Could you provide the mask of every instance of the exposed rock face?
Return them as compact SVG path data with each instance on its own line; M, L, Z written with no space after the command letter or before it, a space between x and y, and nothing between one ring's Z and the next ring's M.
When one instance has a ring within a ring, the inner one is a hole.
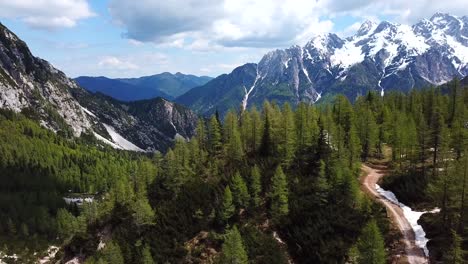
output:
M54 68L51 64L44 60L34 57L29 50L26 44L4 26L0 24L0 107L10 109L18 112L25 109L36 112L42 124L54 130L63 130L64 126L63 121L71 127L74 135L79 136L82 132L91 127L91 122L79 105L73 98L69 92L68 87L77 88L76 84L65 76L65 74Z
M301 101L313 103L324 97L329 97L337 93L343 93L353 100L358 96L372 90L382 93L386 90L397 90L404 91L425 86L442 84L456 77L462 78L468 74L468 17L458 17L437 13L429 20L425 19L412 26L396 24L384 21L378 24L366 20L354 36L341 38L335 34L326 34L315 37L303 47L295 46L288 49L271 51L264 56L258 64L248 64L241 66L228 75L223 75L200 87L195 88L176 100L203 114L211 114L217 109L222 113L231 108L237 109L261 104L265 100L276 100L279 104L288 101L294 105Z
M75 136L80 136L83 132L92 133L98 138L114 147L128 150L163 151L172 145L176 137L182 137L188 139L193 136L198 116L186 108L168 101L161 98L124 103L103 95L90 93L80 87L63 73L44 60L34 57L29 50L26 44L0 23L0 107L23 113L39 121L42 125L55 131L69 132Z

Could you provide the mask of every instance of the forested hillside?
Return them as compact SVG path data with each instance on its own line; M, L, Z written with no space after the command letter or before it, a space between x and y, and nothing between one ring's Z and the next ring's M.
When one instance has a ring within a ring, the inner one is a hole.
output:
M64 262L73 258L92 263L286 263L291 259L295 263L383 263L392 261L398 237L394 237L384 209L359 190L360 163L384 158L384 150L391 150L392 174L384 184L410 205L440 207L442 212L423 218L429 227L431 257L451 263L463 263L466 237L466 199L465 195L467 163L466 149L468 92L455 81L448 85L409 93L386 93L384 98L370 92L352 104L343 96L337 96L333 103L318 107L300 103L294 110L287 103L281 106L271 102L265 102L262 109L253 108L241 113L229 112L222 121L216 114L206 120L199 120L195 137L188 141L179 140L166 154L139 154L114 150L99 145L91 135L76 139L67 139L48 131L20 115L4 111L0 116L0 154L2 175L0 218L3 253L18 254L23 262L33 262L33 252L43 253L48 244L61 247L55 258ZM62 196L94 197L91 202L67 206Z

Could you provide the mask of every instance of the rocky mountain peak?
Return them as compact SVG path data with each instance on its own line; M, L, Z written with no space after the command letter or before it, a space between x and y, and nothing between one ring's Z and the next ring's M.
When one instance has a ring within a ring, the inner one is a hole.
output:
M276 100L280 103L287 101L293 104L303 101L313 103L329 94L344 93L354 100L358 94L364 94L371 89L381 93L385 90L397 89L405 91L423 86L439 84L468 74L468 25L465 21L466 17L459 17L438 13L431 18L422 20L414 25L399 24L383 21L377 24L371 21L365 21L354 35L344 39L334 34L324 34L314 37L303 47L293 46L287 49L271 51L262 58L257 68L249 72L248 77L236 76L244 80L240 86L238 82L223 85L224 96L217 96L222 100L240 100L229 104L247 106L257 105L265 100ZM196 105L195 109L203 113L206 111L201 101L210 101L209 111L217 107L217 102L208 100L210 96L206 96L202 86L183 96L183 103L190 106ZM211 93L216 93L216 85L206 84L212 89ZM234 76L238 72L237 68L229 76ZM237 96L230 96L233 92Z
M377 26L377 23L373 21L367 20L360 26L360 27L356 34L356 36L361 36L369 34L369 33L374 31Z

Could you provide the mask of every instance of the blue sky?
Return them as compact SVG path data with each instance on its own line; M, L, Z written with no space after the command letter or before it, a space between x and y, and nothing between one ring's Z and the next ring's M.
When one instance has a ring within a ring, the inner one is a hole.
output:
M154 74L166 71L215 76L232 71L235 67L248 62L258 62L266 51L278 48L285 48L295 44L303 45L315 35L328 32L334 32L342 36L349 36L367 19L378 21L383 20L411 24L422 18L429 18L434 12L447 12L457 15L466 15L468 10L464 1L454 1L447 3L417 0L412 1L356 0L341 1L337 0L172 0L161 1L94 0L0 0L0 21L27 43L34 54L47 60L71 77L76 77L81 75L119 77L134 77Z

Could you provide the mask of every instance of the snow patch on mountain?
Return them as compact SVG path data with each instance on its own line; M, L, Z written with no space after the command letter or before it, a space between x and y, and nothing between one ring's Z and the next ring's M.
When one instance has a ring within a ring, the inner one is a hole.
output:
M344 44L342 48L335 50L334 54L330 57L330 60L333 66L341 66L341 67L346 69L355 64L363 61L365 57L360 46L356 46L356 42L348 42Z
M102 125L104 126L114 142L123 149L128 150L144 152L144 150L138 147L126 139L118 133L116 131L112 126L105 124Z

